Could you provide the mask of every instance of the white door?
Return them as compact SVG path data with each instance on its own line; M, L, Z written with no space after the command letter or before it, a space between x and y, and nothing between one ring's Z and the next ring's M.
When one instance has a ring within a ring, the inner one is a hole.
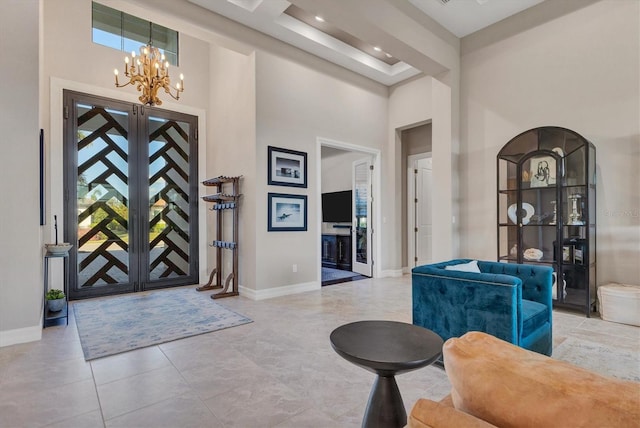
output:
M408 266L413 267L431 263L433 259L432 254L432 161L431 154L410 156L408 160L408 236Z
M372 161L368 158L353 162L353 204L352 211L353 215L352 236L352 270L363 275L372 277L372 260L371 256L372 234L372 217L371 213L372 197Z

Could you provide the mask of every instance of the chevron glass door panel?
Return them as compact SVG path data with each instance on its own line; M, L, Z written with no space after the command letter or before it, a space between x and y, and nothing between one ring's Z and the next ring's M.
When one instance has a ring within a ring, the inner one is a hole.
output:
M190 164L194 162L190 157L189 137L190 133L190 123L151 115L149 119L148 180L148 223L147 243L149 256L145 268L149 276L149 285L159 285L165 282L173 283L173 279L191 277L193 254L191 250L191 228L193 224L192 216L197 213L197 209L192 210L191 203L197 199L197 194L191 195L191 186L198 181L191 175Z
M197 254L197 176L196 117L65 91L65 240L74 244L71 254L70 297L76 299L138 291L155 288L198 283Z

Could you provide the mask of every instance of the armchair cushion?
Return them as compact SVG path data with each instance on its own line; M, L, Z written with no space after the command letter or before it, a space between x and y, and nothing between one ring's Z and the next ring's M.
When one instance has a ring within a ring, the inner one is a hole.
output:
M523 324L522 333L523 336L528 336L545 323L548 316L546 306L540 303L524 299L523 298L522 303Z
M476 260L472 260L471 262L458 264L454 265L449 265L445 266L445 270L452 270L466 272L472 272L479 273L481 272L478 266L478 261Z

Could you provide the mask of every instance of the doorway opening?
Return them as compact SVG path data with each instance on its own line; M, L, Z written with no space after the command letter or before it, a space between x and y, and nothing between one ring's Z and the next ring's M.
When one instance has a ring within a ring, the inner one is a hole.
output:
M402 220L402 264L404 273L409 273L413 267L429 263L433 258L433 209L431 201L432 189L431 183L432 173L432 123L428 122L404 129L400 132L401 154L401 167L404 177L401 181L402 190L401 216Z
M323 286L373 277L376 246L374 242L374 232L378 209L375 196L377 191L378 173L375 166L379 161L378 151L335 141L318 139L319 163L318 167L320 187L319 198L320 247L319 274L320 281Z

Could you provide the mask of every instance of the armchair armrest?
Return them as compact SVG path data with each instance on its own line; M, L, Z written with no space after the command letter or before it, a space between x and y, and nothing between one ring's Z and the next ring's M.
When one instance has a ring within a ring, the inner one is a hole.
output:
M438 334L444 339L460 336L470 330L480 330L514 343L519 343L519 333L522 329L521 308L522 281L516 277L500 274L462 272L443 269L440 264L415 267L412 271L413 311L413 323L430 329ZM461 260L443 263L446 265L466 262Z
M522 282L522 298L531 301L537 302L543 304L547 307L547 319L551 324L553 304L552 305L553 282L552 275L554 270L549 266L529 264L514 264L494 262L480 261L478 265L481 271L497 274L503 274L518 277Z

